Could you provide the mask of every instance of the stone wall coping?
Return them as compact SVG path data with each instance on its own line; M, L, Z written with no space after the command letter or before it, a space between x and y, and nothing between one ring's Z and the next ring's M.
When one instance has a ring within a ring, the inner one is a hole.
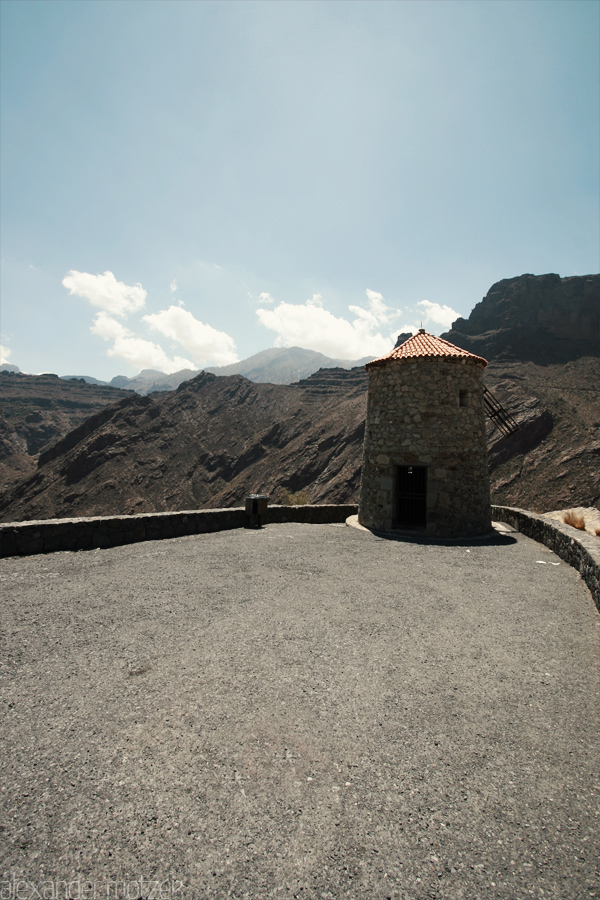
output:
M73 551L111 547L150 540L158 540L246 527L249 519L243 507L143 513L128 515L81 517L0 523L0 557L27 555L68 550ZM357 512L357 504L315 504L299 506L270 506L264 519L264 524L278 524L288 522L323 524L344 523L347 517Z
M599 611L600 611L600 540L595 536L543 515L533 513L517 508L492 505L492 519L505 522L521 533L545 545L564 561L577 570L586 584Z
M235 508L220 508L201 510L195 509L176 511L164 511L133 514L120 514L101 516L89 516L58 518L0 523L0 533L6 529L16 527L21 528L26 527L54 525L66 523L76 524L93 523L106 523L114 520L123 522L148 519L169 518L177 518L190 515L205 514L215 514L243 510L243 506Z

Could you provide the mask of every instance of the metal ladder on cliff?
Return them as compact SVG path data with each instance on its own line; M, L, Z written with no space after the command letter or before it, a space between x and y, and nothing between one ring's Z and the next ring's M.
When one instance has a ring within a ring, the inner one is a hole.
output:
M519 426L513 418L488 388L484 384L483 389L483 398L485 411L487 415L504 436L510 436L519 430Z

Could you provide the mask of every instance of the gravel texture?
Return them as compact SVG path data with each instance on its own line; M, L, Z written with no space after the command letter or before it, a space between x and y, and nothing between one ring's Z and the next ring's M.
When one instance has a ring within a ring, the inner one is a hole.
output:
M487 543L432 544L391 540L344 526L287 524L91 551L9 559L1 561L3 644L1 659L2 722L0 844L3 897L47 897L324 898L444 898L598 898L599 679L600 617L578 574L541 545L505 528Z

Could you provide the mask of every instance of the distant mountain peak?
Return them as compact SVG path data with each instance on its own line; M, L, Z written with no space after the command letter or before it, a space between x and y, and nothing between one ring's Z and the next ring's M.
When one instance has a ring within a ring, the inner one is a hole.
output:
M240 375L253 383L287 384L299 382L321 369L335 368L348 369L363 365L370 360L371 356L358 360L333 359L319 352L295 346L287 348L268 348L236 363L221 367L207 366L202 371L221 376ZM135 391L141 395L176 390L182 383L197 378L202 372L198 370L184 369L177 372L168 374L155 369L145 369L132 377L121 375L116 376L110 381L111 386Z

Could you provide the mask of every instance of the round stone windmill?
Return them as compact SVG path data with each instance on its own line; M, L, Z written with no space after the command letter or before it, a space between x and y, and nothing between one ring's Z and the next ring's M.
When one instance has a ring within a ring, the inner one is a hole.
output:
M411 530L435 537L481 536L491 530L491 512L482 375L487 361L421 329L418 333L383 357L368 363L369 385L358 518L361 525L377 530Z

